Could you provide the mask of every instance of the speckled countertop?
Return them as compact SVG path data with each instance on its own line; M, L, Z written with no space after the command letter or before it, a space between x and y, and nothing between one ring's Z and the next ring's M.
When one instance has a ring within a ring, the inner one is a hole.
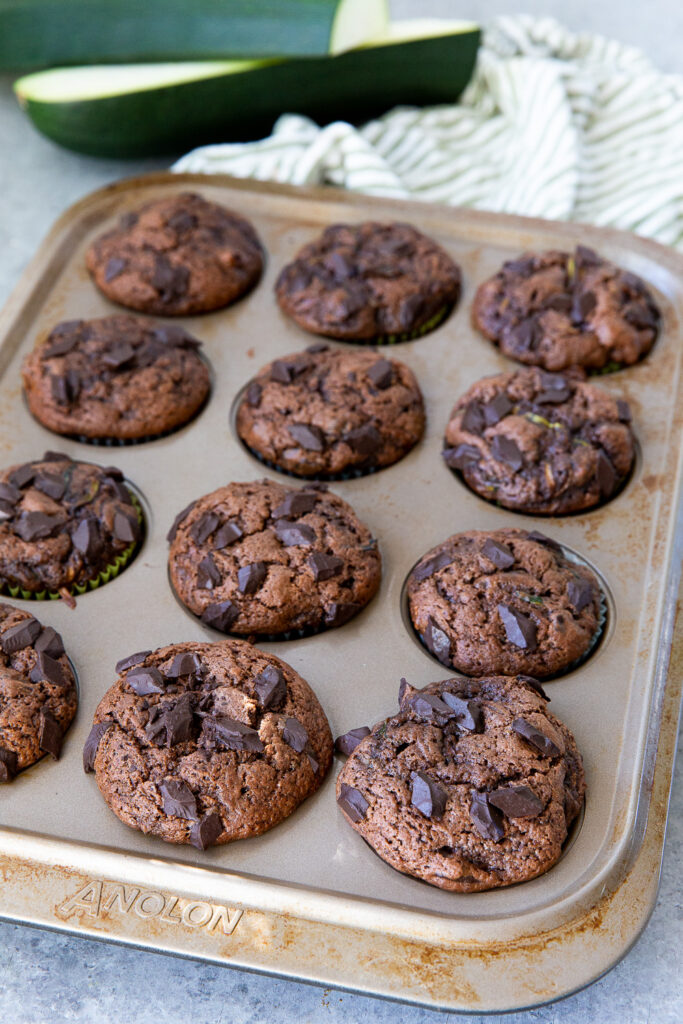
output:
M5 1024L40 1024L58 1021L128 1024L210 1022L214 1024L291 1024L295 1022L435 1024L450 1019L450 1015L145 952L0 922L0 1020ZM499 1017L509 1024L536 1021L571 1024L678 1024L683 1018L683 988L679 966L683 932L681 908L681 865L683 858L683 768L680 759L674 780L660 892L653 916L636 945L616 968L589 988L561 1002L527 1012ZM38 135L15 106L9 77L0 77L0 305L7 298L22 270L56 217L75 200L109 181L166 166L168 161L98 161L60 150ZM569 7L561 0L509 3L504 0L421 0L392 0L392 10L397 16L434 15L486 20L499 13L512 13L520 6L531 13L555 15L574 29L601 32L641 46L663 70L682 71L683 8L678 0L653 0L649 3L577 0ZM484 1018L476 1015L459 1018L470 1023Z

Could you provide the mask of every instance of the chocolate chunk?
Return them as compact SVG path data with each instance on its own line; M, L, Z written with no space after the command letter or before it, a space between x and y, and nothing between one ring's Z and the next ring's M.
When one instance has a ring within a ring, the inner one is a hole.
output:
M435 721L438 725L441 718L445 721L454 717L454 712L446 703L436 696L418 692L417 694L408 701L408 705L413 712L419 717L428 721Z
M314 552L307 558L307 563L311 568L316 582L328 580L338 574L344 565L344 561L339 557L332 555L328 555L322 552Z
M116 512L114 516L113 529L113 533L116 539L128 544L133 543L136 539L136 531L130 518L121 512Z
M159 790L163 798L163 809L165 814L189 820L197 820L199 816L197 809L196 798L186 783L180 779L169 778L162 781L159 786Z
M29 485L36 475L37 470L32 464L26 464L17 468L8 478L8 482L14 487L18 489L22 489Z
M40 623L34 617L22 621L6 630L0 636L0 645L5 654L11 654L23 649L34 644L41 633L42 628Z
M503 264L503 270L507 275L514 276L518 276L524 278L530 277L535 268L535 259L532 255L528 257L523 257L508 261Z
M308 742L308 734L305 728L296 718L288 717L285 721L282 734L284 741L297 752L303 752Z
M521 649L532 651L536 649L537 627L533 619L511 607L503 604L498 604L497 609L506 631L507 640Z
M248 387L246 393L246 402L252 407L257 407L259 406L262 394L262 386L257 382L252 382Z
M44 680L62 689L66 689L71 685L71 681L65 674L59 662L44 652L39 652L36 663L30 672L29 677L32 682L40 682Z
M562 547L557 541L538 531L534 530L527 533L527 539L544 545L562 554Z
M189 694L185 694L171 706L166 706L159 715L157 721L153 723L153 728L161 726L166 731L166 746L170 747L190 739L193 717Z
M325 449L325 435L323 431L316 426L297 423L293 423L287 427L288 432L294 441L306 450L321 452Z
M95 760L100 741L105 732L115 723L110 720L104 720L104 721L93 724L84 746L83 753L83 768L86 773L90 773L94 771Z
M110 282L120 275L127 268L127 261L121 258L113 257L108 260L106 266L105 265L104 277L105 282Z
M572 297L566 293L560 292L551 293L543 302L543 308L553 310L564 313L570 313L572 306Z
M451 646L449 638L443 630L439 628L430 616L425 630L423 638L427 647L442 664L450 665L451 651Z
M113 344L101 354L102 362L108 367L115 369L119 369L132 361L135 356L135 351L129 343L124 341L120 341Z
M550 700L539 681L533 677L525 675L517 675L516 679L527 684L539 694L546 702L550 702Z
M301 359L299 360L276 360L271 364L270 375L271 381L286 384L291 383L295 377L303 372L308 368L310 364L308 360Z
M575 296L572 304L571 317L573 323L578 325L584 322L596 308L597 302L595 294L591 291L587 291Z
M307 753L306 756L309 763L314 773L317 774L320 766L318 761L309 753Z
M348 444L356 453L369 458L375 455L382 445L382 438L380 433L376 427L372 424L366 424L349 432L343 436L342 440Z
M448 797L447 791L426 773L421 771L413 771L410 776L412 784L411 791L411 804L425 817L431 819L440 819L444 813Z
M282 702L287 694L285 679L280 669L273 665L269 665L254 679L254 685L260 708L265 710Z
M93 562L102 549L102 541L99 528L97 521L91 518L86 518L81 521L71 535L72 542L75 549L81 553L88 562Z
M412 328L416 319L422 312L425 305L424 298L418 294L414 294L406 297L401 303L399 307L398 314L399 325L405 330Z
M216 532L213 539L213 545L216 550L221 550L238 540L243 536L243 532L235 520L229 520L220 527Z
M63 462L70 463L73 461L70 456L65 453L51 450L44 451L41 462Z
M222 576L210 552L199 563L197 573L197 587L200 589L213 589L222 582Z
M210 745L217 745L235 751L246 751L256 753L263 752L264 746L259 736L258 731L236 720L231 719L225 716L209 716L204 719L203 726L203 734Z
M271 516L274 519L279 519L291 517L296 518L313 510L317 501L316 495L306 490L288 493L283 501L272 511Z
M564 402L572 396L569 388L564 389L550 389L540 391L537 395L535 401L540 404L559 404Z
M629 423L632 419L631 411L628 403L622 399L617 399L617 405L618 415L620 422Z
M362 821L366 816L367 811L370 805L363 795L356 789L342 782L340 788L340 792L337 801L340 807L354 823Z
M510 331L511 339L515 347L522 351L533 351L538 347L543 336L543 331L540 325L533 316L523 320Z
M503 816L499 810L490 804L487 794L471 790L471 799L470 818L476 830L483 838L498 842L504 837L505 831L503 824Z
M510 413L513 409L513 405L505 394L500 394L491 401L482 406L482 411L484 420L487 427L494 425Z
M346 623L358 612L360 606L356 603L334 602L327 607L325 612L324 621L325 625L331 628L337 627Z
M306 346L305 351L312 354L316 354L329 351L330 345L324 342L315 342L310 345Z
M371 731L368 727L360 727L351 730L335 739L335 750L344 755L350 755L353 751L366 736L370 735Z
M125 681L138 696L143 696L155 693L164 693L165 683L164 678L158 669L154 667L139 667L133 669L126 674Z
M615 468L603 449L600 449L597 456L596 475L601 497L606 498L611 496L617 487L618 477Z
M430 577L439 570L451 564L453 560L446 552L441 552L436 555L418 564L412 573L413 580L419 582Z
M262 561L258 561L242 567L238 570L238 586L241 593L248 595L255 593L261 587L267 576L267 568L266 563Z
M33 486L44 494L56 501L60 501L64 495L66 488L66 482L63 476L54 474L42 473L34 477Z
M163 344L168 346L180 348L189 349L196 351L201 348L201 343L189 334L183 328L178 325L169 324L156 327L153 332L154 338Z
M151 284L159 292L162 302L170 302L186 294L189 281L189 268L180 265L174 266L165 255L157 252L155 256L155 264L151 279Z
M206 814L198 821L193 825L190 834L190 841L193 846L200 850L204 850L213 845L223 832L223 825L222 820L219 814L215 812L211 812Z
M576 245L574 257L577 267L600 266L603 261L594 250L582 245Z
M545 806L535 793L527 786L513 786L509 787L501 787L488 794L489 803L503 812L508 818L527 817L536 817L542 812Z
M229 600L221 602L208 605L202 614L201 619L205 624L222 632L227 632L239 616L239 608Z
M515 441L502 435L498 434L493 439L491 445L491 455L498 461L505 463L514 471L521 469L523 462L523 456L521 451Z
M15 511L14 507L5 502L0 499L0 522L5 522L13 518Z
M399 709L403 709L403 705L406 694L414 693L415 689L407 680L405 677L401 677L400 682L398 696L398 701Z
M40 749L49 754L56 760L58 759L61 751L63 734L61 727L56 719L48 709L44 707L40 709L39 718L38 744Z
M276 521L275 532L281 543L285 546L289 546L308 545L313 544L316 539L315 531L307 524L294 522L283 519Z
M167 221L167 226L179 233L185 233L191 231L197 227L198 221L196 216L184 210L178 210L170 216Z
M64 521L61 515L48 515L38 512L29 512L21 516L19 520L12 525L13 531L25 541L29 543L35 540L48 538Z
M486 425L482 404L476 401L471 401L466 407L461 420L461 428L468 432L480 436L483 432Z
M388 360L380 359L370 367L365 373L375 387L380 390L385 390L390 386L393 380L393 366Z
M16 752L0 746L0 783L8 783L16 776L18 767L18 760Z
M455 447L446 448L442 451L442 455L447 465L452 469L465 470L470 463L479 461L481 454L477 448L471 445L465 444L460 444Z
M81 339L78 331L76 330L71 332L57 335L55 330L49 337L47 343L41 348L40 355L41 360L46 360L64 355L71 351ZM82 324L82 321L75 321L74 323Z
M70 402L66 376L54 374L50 376L50 387L53 400L59 405L68 406Z
M55 660L64 655L65 651L61 635L55 631L52 627L44 627L38 638L34 644L34 648L37 653L44 653Z
M12 506L18 503L22 497L21 492L18 488L9 483L0 483L0 500Z
M196 652L181 652L175 656L169 668L164 671L164 674L167 679L176 679L188 676L196 676L201 677L204 671L204 667L200 658Z
M509 547L488 537L482 548L482 554L495 564L500 570L506 570L515 564L515 556Z
M153 652L150 650L145 650L143 651L137 652L118 661L115 666L115 671L119 674L134 666L138 665L143 662Z
M518 718L513 721L512 726L513 731L527 741L545 756L552 757L560 756L561 752L554 742L539 729L524 718Z
M593 586L589 581L581 579L576 581L572 580L568 582L566 590L568 599L570 603L576 612L580 612L583 608L591 604L595 596L595 591Z
M169 531L166 538L170 544L175 538L179 526L193 508L195 503L193 501L177 514Z
M196 545L200 546L205 542L216 529L219 524L219 517L212 512L205 512L190 528L189 533Z
M472 732L479 733L483 731L484 723L484 719L481 706L475 701L460 697L447 691L442 692L442 698L454 714L459 726Z

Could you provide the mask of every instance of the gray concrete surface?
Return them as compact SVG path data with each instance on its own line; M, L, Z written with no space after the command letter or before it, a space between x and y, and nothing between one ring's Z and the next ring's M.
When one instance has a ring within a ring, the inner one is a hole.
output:
M200 1024L288 1024L312 1022L386 1024L438 1024L451 1016L312 986L308 986L94 942L0 922L0 1020L5 1024L42 1024L65 1021L124 1024L196 1022ZM524 1013L488 1018L514 1024L589 1024L678 1024L683 1018L683 996L679 966L683 932L681 925L681 862L683 858L683 770L680 761L675 777L660 893L652 919L638 942L620 965L588 989L559 1003ZM80 196L112 180L166 165L166 161L99 161L60 150L38 135L15 107L8 77L0 78L0 303L8 296L23 267L58 214ZM532 14L553 14L574 30L599 32L642 47L662 69L682 72L683 7L678 0L652 0L647 5L630 0L574 0L573 4L527 0L523 7ZM392 11L398 16L431 15L474 18L484 22L498 13L513 13L520 5L499 0L430 0L392 0ZM486 1018L469 1016L460 1018L469 1024Z

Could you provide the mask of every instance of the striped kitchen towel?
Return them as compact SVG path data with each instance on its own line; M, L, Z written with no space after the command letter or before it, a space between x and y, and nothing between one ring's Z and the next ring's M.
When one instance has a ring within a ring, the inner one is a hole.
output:
M359 129L341 121L322 127L294 113L279 118L270 137L254 143L204 146L185 155L172 170L214 173L303 185L328 184L378 196L405 197L488 210L579 221L627 229L683 249L683 77L659 73L638 50L598 36L573 34L554 20L521 16L497 18L486 31L473 78L458 104L423 108L397 108Z

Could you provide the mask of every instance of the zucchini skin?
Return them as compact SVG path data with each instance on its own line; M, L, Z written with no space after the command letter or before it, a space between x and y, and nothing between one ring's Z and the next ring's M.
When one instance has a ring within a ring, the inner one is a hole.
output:
M0 0L0 69L24 69L67 65L213 59L241 59L303 55L323 55L329 52L333 23L339 0Z
M274 120L284 112L303 114L320 123L338 119L357 124L381 114L397 104L422 105L455 102L472 75L481 33L475 29L461 33L351 51L335 57L299 59L272 63L240 72L108 97L80 101L58 102L35 101L23 94L19 99L38 130L64 147L95 156L129 158L156 155L177 155L204 143L255 140L271 133Z

